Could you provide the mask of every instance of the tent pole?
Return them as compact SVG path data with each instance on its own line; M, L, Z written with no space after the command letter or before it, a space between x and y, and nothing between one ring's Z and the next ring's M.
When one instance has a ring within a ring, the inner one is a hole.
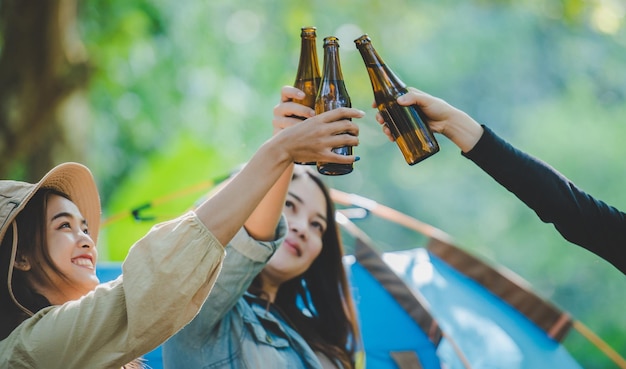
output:
M582 322L578 321L574 321L573 326L579 333L593 344L599 349L621 369L626 369L626 360L622 357L615 351L605 342L590 329L583 324Z
M394 209L380 204L375 201L355 194L351 194L332 188L331 187L330 192L333 201L342 205L349 206L355 206L360 207L384 219L386 219L410 229L414 230L425 236L449 243L453 243L452 237L445 232L431 225L427 224Z

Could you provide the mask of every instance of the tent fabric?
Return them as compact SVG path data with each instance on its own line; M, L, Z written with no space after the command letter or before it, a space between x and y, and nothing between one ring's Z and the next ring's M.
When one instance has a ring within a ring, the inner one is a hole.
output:
M356 259L372 276L377 281L381 284L384 288L426 334L431 342L436 346L441 341L442 333L433 317L426 308L426 303L421 295L417 294L411 289L406 284L398 275L394 273L391 269L371 246L370 246L360 238L356 240L355 255Z
M478 368L537 369L582 369L561 344L547 335L535 324L509 304L425 249L417 248L400 252L387 253L382 256L392 267L411 287L423 294L429 304L432 314L439 323L444 334L444 338L438 347L437 354L445 368L456 369ZM456 348L449 344L448 337L453 338L463 356L458 355ZM466 363L462 362L461 357L466 359Z
M362 326L363 338L367 366L374 368L404 368L397 359L399 352L405 352L409 342L421 342L432 324L437 324L444 339L429 346L436 349L434 360L431 352L423 347L415 352L424 367L460 369L478 368L537 369L582 369L555 337L563 337L571 324L561 324L563 317L570 319L568 315L523 286L525 281L502 268L498 270L447 241L431 236L426 248L416 247L410 250L390 252L379 255L369 237L348 219L341 219L340 223L355 239L355 261L351 268L351 283L358 289L355 298ZM421 332L410 331L408 320L401 326L404 332L397 334L395 316L409 315L408 309L401 312L393 309L394 305L402 306L395 297L386 299L365 294L364 289L384 289L389 295L402 284L416 296L412 305L420 305L421 314L436 321L429 325L423 323L423 318L413 321ZM374 274L389 268L399 278L365 278L357 273L368 264L376 264L376 268L368 268ZM376 317L380 321L376 323L370 320L371 315ZM382 287L373 285L372 281L389 286ZM380 257L385 263L372 262ZM375 332L370 325L375 325Z
M524 281L502 268L493 268L454 245L453 238L441 230L373 200L332 189L331 195L336 203L348 207L356 207L365 210L366 216L370 214L408 228L428 238L428 248L422 248L416 245L411 250L390 252L381 255L385 261L416 295L422 295L427 307L441 329L443 338L437 348L437 354L444 368L501 368L514 369L531 368L546 369L550 368L579 369L579 365L559 342L573 324L570 316L534 294ZM338 221L358 242L370 242L368 236L363 232L348 218L338 216ZM363 315L370 309L382 309L360 300L359 313ZM412 336L406 335L405 340L413 340Z
M518 277L501 267L498 270L461 249L446 242L431 238L427 246L429 251L463 274L474 280L512 306L546 332L548 336L558 341L562 340L571 328L572 322L570 315L560 310L552 304L541 298L523 286L524 282Z
M415 321L383 286L359 263L353 258L347 258L347 263L349 267L349 276L359 320L366 367L380 369L406 369L413 368L436 369L441 368L435 345ZM411 366L415 363L419 363L419 366Z

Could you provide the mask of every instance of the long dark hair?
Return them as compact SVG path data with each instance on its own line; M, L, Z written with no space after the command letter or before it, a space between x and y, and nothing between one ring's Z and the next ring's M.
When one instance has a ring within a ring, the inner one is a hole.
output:
M282 284L279 289L274 303L286 316L314 351L319 351L344 368L354 368L356 347L359 341L359 333L354 305L342 259L344 253L340 235L335 218L335 207L327 187L317 175L309 171L304 171L304 174L294 173L292 181L304 175L314 181L324 194L327 211L327 228L322 237L322 250L307 271L297 277ZM257 277L251 287L250 292L258 292L260 287L260 279Z
M17 225L17 236L13 232L13 228L10 226L0 244L0 313L3 317L0 327L0 339L4 339L23 321L31 317L17 305L10 295L8 283L8 274L13 238L17 237L18 242L16 258L26 257L33 267L27 272L14 268L12 272L11 289L17 301L30 312L35 313L43 308L50 306L50 302L43 296L34 291L28 281L26 273L40 281L50 281L50 277L44 272L43 265L47 265L51 270L62 276L63 275L53 262L48 250L46 238L46 227L45 216L47 212L47 200L52 193L69 199L68 195L52 189L41 189L36 192L23 209L16 217L15 221Z

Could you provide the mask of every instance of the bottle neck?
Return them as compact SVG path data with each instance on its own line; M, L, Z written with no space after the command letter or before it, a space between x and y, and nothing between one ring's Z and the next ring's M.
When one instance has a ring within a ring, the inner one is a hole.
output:
M387 67L385 63L371 44L370 42L365 42L356 45L362 57L373 83L382 87L392 88L394 91L389 91L395 96L399 96L407 92L407 87L405 83L397 77L393 71Z
M367 66L371 66L375 67L384 66L385 64L381 57L378 54L369 41L368 43L361 43L357 45L357 49L358 49L363 59Z
M301 47L300 60L297 75L300 76L307 76L311 78L319 77L319 67L317 55L316 50L316 42L315 37L308 36L310 37L302 38Z
M342 72L341 67L339 56L339 50L338 45L331 44L329 45L325 45L324 62L324 72L323 70L324 79L329 80L343 80Z

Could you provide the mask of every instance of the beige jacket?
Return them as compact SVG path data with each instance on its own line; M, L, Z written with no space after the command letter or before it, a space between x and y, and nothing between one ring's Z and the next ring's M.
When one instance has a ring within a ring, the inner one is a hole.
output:
M225 254L223 247L197 218L192 211L177 219L157 225L132 247L123 265L123 276L114 281L102 284L81 299L43 309L17 327L8 337L0 342L0 368L84 369L119 368L155 348L193 319L208 295L220 271Z

